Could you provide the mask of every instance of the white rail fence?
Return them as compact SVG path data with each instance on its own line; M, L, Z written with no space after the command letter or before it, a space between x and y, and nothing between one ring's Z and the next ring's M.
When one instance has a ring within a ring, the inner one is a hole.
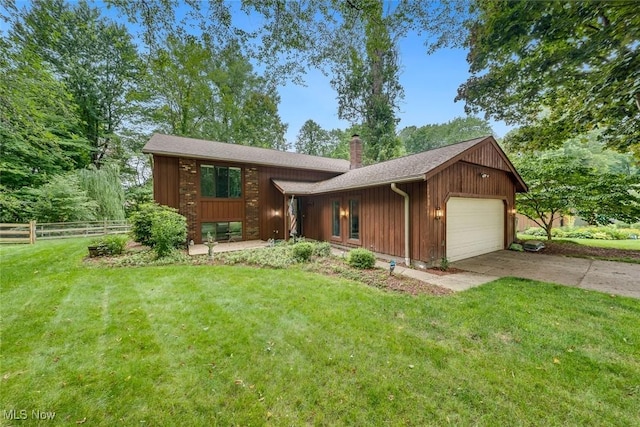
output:
M98 236L110 234L124 234L130 232L130 225L125 221L106 221L73 222L51 223L37 223L34 221L24 224L16 224L0 223L0 243L26 243L33 244L38 240L58 239L78 237L85 237Z

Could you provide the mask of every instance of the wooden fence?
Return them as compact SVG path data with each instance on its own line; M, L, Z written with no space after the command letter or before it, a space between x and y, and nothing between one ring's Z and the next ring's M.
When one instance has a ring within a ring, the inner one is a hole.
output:
M0 243L23 243L34 244L36 237L35 229L36 225L36 221L32 221L25 224L20 224L0 223Z
M130 225L125 221L108 221L75 222L49 223L36 223L34 220L27 224L0 224L0 243L28 243L33 244L38 240L57 239L79 237L87 237L111 234L122 234L130 232Z

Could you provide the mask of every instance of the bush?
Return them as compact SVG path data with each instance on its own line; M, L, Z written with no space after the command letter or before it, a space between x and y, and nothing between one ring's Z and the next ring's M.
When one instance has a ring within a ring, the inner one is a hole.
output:
M293 256L297 261L301 262L305 262L309 261L314 251L314 245L311 243L305 242L301 242L294 245L292 249L293 251Z
M327 257L331 255L331 252L332 248L330 243L326 242L319 242L315 244L314 249L313 255L320 257Z
M157 243L154 238L152 230L154 223L159 221L180 222L184 223L185 236L181 239L180 243L171 247L179 247L186 239L186 220L182 215L178 214L176 209L171 208L154 203L148 203L140 206L138 211L132 214L130 218L132 236L135 241L150 247L154 247ZM178 217L183 218L183 220L177 220ZM156 233L163 233L159 229Z
M292 254L292 245L279 244L272 247L246 250L242 251L221 253L217 257L227 264L245 264L254 265L265 268L266 267L279 269L289 267L297 263Z
M98 249L98 255L119 255L123 253L126 247L128 241L128 237L124 235L107 235L100 238L96 239L92 241L92 246L96 246Z
M347 263L351 266L356 268L365 269L369 269L374 267L376 260L374 254L370 251L366 249L362 248L358 248L350 251L347 258Z
M546 237L547 235L545 230L539 227L530 227L524 231L524 234L534 236L542 237Z
M133 240L147 246L153 246L151 229L154 216L163 209L161 206L155 203L148 203L140 206L139 210L131 215L130 219L131 227L131 232Z
M31 191L34 201L32 208L32 212L33 218L40 222L59 222L90 221L96 219L96 211L98 206L96 202L88 197L87 192L80 188L78 177L72 173L53 176L48 182L37 189Z
M187 232L186 218L172 210L164 210L157 212L152 216L151 233L151 240L152 246L158 258L164 257L170 254L172 250L185 244Z

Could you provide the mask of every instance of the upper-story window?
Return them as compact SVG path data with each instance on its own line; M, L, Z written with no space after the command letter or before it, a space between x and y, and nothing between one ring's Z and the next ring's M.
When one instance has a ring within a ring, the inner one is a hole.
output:
M227 198L242 198L242 186L241 169L234 167L206 165L201 165L200 172L200 188L202 197Z

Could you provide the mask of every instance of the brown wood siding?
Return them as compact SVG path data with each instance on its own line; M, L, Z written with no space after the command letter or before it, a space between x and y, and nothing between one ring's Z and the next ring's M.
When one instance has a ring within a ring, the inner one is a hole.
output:
M507 172L500 170L483 167L462 162L458 162L431 178L427 183L427 209L431 218L427 223L429 239L429 252L433 254L428 261L433 262L442 258L446 253L445 239L446 231L446 202L451 197L468 197L497 198L505 201L505 248L515 237L514 217L509 211L514 207L515 185ZM439 206L443 212L443 217L440 221L434 219L435 210ZM480 168L490 176L483 179L480 175Z
M469 152L459 160L466 162L489 167L494 169L498 169L506 171L510 170L509 166L496 150L494 146L489 142L482 144L475 149Z
M305 198L305 231L304 235L310 238L329 241L347 246L361 246L376 252L398 257L399 262L404 256L404 198L391 190L390 185L373 188ZM505 246L514 239L514 220L509 211L513 206L515 185L506 171L482 167L485 172L489 174L489 178L481 178L478 166L459 161L433 177L427 182L399 184L398 187L410 195L410 259L432 265L437 264L446 252L446 202L451 197L472 197L495 198L505 201L506 216L505 233ZM360 198L360 240L357 244L347 238L348 221L346 217L341 219L343 234L339 239L332 237L332 202L339 199L342 209L348 208L348 201L353 198ZM437 207L441 208L444 218L435 220L435 211Z
M260 239L265 240L270 238L281 239L287 238L285 231L286 224L285 217L287 213L285 199L281 192L274 186L271 180L277 179L312 182L326 180L339 174L315 171L258 166L258 172L260 223ZM306 231L306 227L314 224L310 222L307 216L302 225L305 235L307 235ZM301 214L305 215L305 206L309 199L302 197L302 210ZM313 226L311 231L315 233Z
M315 239L324 240L351 247L359 246L376 252L404 258L404 198L391 190L390 185L373 188L307 198L305 218L306 223L305 236ZM411 219L410 244L411 258L420 259L427 249L427 240L423 230L427 213L425 207L425 192L426 184L422 182L406 184L399 184L398 188L408 193L410 198L410 213ZM360 203L360 241L355 241L348 239L348 217L341 218L342 237L336 239L332 234L332 202L336 200L340 201L341 209L347 210L351 199L358 199Z
M178 158L153 155L153 185L154 199L157 203L174 208L179 209L179 163Z

